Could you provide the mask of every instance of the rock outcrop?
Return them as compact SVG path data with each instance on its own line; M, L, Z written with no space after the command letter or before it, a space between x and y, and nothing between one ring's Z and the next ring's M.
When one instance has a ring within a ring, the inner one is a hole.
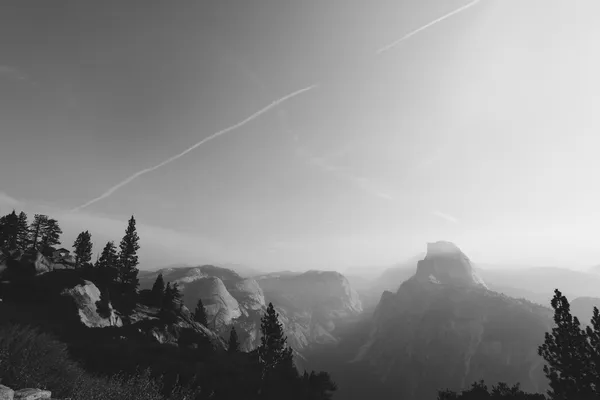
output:
M194 321L191 313L186 306L182 306L181 309L172 314L172 320L167 323L161 319L161 311L157 308L150 307L142 305L138 305L130 318L132 324L126 327L129 331L134 331L143 338L163 344L177 346L181 344L182 337L185 331L191 331L206 339L215 348L226 350L226 343L220 336L211 330Z
M108 305L109 311L108 316L104 317L99 314L97 305L100 301L100 291L91 281L84 281L84 283L75 286L71 288L64 289L61 294L72 298L76 304L81 322L88 327L93 328L99 328L112 326L119 327L123 325L121 319L114 311L110 303Z
M0 385L0 400L40 400L51 399L51 392L46 390L27 388L21 389L16 391L12 389L2 385Z
M74 259L71 257L63 257L55 260L51 257L47 257L38 251L31 251L23 252L19 250L5 252L0 252L0 280L12 278L9 276L4 276L10 273L11 268L24 269L30 270L34 275L41 275L55 270L74 269L75 267Z
M504 381L510 384L520 382L524 390L534 392L544 391L546 383L542 370L543 360L537 354L537 347L544 341L544 333L550 329L552 322L552 312L547 308L524 301L513 299L487 289L484 282L476 276L468 258L451 242L429 243L427 255L418 264L415 275L403 283L396 293L384 292L372 318L368 337L357 351L353 363L361 364L376 373L386 393L405 399L418 399L435 398L436 390L448 388L457 390L468 387L472 382L482 379L489 385Z

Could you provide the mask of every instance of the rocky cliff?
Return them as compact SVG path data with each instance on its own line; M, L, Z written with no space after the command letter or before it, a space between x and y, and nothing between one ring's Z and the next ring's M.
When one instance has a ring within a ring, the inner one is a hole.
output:
M489 290L481 279L475 274L468 258L454 244L447 242L428 243L426 257L418 263L414 276L402 284L396 293L384 292L372 318L368 337L359 348L353 361L375 371L386 391L406 399L435 399L437 389L449 388L456 390L465 388L476 380L484 379L488 385L503 381L510 383L521 382L523 389L531 392L544 391L546 382L542 370L543 360L537 354L537 348L543 341L545 332L550 329L552 322L552 310L526 301L516 300Z
M360 300L343 275L333 272L310 271L305 273L264 275L256 278L243 278L230 269L208 266L166 269L152 272L140 273L140 285L142 289L151 288L158 274L162 272L165 282L177 282L182 290L184 302L188 308L194 309L199 298L204 304L208 315L209 325L226 338L231 327L235 326L238 331L242 347L247 350L256 348L260 342L260 319L266 309L266 304L273 302L288 337L288 343L297 351L301 351L312 344L321 343L335 343L337 339L334 332L337 320L356 315L362 311Z

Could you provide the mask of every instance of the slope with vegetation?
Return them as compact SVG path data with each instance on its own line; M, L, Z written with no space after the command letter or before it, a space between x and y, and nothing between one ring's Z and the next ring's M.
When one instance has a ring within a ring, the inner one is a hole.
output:
M107 243L96 263L90 263L92 250L91 233L83 231L74 242L75 255L64 265L64 251L54 248L60 244L60 229L56 220L38 214L30 226L25 214L14 212L0 219L0 282L0 375L3 384L14 389L33 387L50 390L55 398L88 399L236 399L329 399L336 388L327 373L298 373L277 313L270 303L261 319L261 344L252 352L241 352L236 330L230 330L228 343L205 325L202 303L193 313L183 304L179 284L157 279L150 290L139 290L137 253L140 245L133 216L118 247L112 242Z

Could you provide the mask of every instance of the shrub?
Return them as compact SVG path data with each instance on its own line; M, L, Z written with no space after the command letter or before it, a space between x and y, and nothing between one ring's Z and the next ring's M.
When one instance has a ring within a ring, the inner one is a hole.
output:
M108 378L91 375L69 358L67 346L49 335L29 326L11 324L0 326L0 376L4 385L17 389L31 387L49 390L58 398L70 398L74 400L107 400L120 399L143 400L164 400L162 379L153 379L150 369L138 370L131 374L118 373ZM193 400L195 395L193 391L182 388L178 385L170 385L167 392L169 400Z
M69 359L67 346L59 342L49 335L27 326L13 325L0 326L0 374L3 384L16 388L35 387L49 390L59 397L67 397L71 394L73 382L79 379L84 372L76 363Z

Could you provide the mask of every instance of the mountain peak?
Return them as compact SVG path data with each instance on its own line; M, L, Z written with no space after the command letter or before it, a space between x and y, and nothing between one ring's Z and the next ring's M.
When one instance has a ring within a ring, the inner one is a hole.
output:
M454 243L443 241L437 241L439 242L427 243L427 253L424 259L418 262L415 277L418 281L427 282L465 287L482 286L487 288L482 279L477 276L469 259Z

